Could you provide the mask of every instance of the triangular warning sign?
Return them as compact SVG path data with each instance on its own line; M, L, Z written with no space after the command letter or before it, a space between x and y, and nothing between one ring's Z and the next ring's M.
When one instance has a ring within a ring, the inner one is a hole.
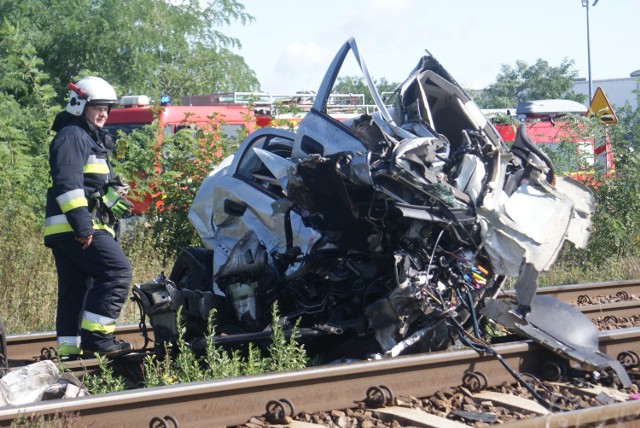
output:
M594 95L589 107L588 115L597 117L604 123L610 124L619 122L616 115L614 111L610 104L601 87L598 87Z

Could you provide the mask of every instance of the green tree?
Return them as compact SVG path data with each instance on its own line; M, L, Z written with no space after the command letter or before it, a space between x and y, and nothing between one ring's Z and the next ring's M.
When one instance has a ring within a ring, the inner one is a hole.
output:
M49 77L41 71L42 61L37 56L34 48L25 37L19 28L5 21L0 26L0 56L4 59L0 63L0 125L2 131L0 135L0 197L3 202L0 206L0 211L15 218L39 220L44 206L42 199L47 185L46 176L48 169L46 161L48 141L51 137L49 128L57 110L52 101L55 95L52 87L47 83Z
M365 98L364 103L370 105L374 104L373 98L371 96L363 77L351 76L345 76L343 77L338 77L337 81L333 89L333 93L350 94L364 94ZM389 82L386 78L382 78L379 80L374 80L374 85L380 94L392 92L399 86L399 83Z
M541 99L568 99L583 102L587 96L573 92L573 79L577 77L577 72L573 67L575 61L565 58L558 67L553 67L546 60L539 59L532 66L521 60L516 61L515 67L503 64L495 82L479 94L475 99L481 108L504 108L515 107L519 102Z
M613 148L616 153L624 154L631 150L634 152L640 151L640 90L633 90L636 97L636 108L633 108L628 102L621 106L613 106L619 120L617 124L609 127L612 135L612 142L617 145ZM620 157L619 161L624 161L624 157Z
M67 82L92 74L100 75L115 86L119 94L134 93L145 93L157 98L164 93L169 93L177 100L180 95L239 90L256 90L259 85L254 73L241 58L230 50L241 45L239 40L225 35L219 29L233 21L248 23L254 18L244 12L244 6L235 0L212 0L203 5L197 0L170 1L166 0L49 0L42 2L25 2L17 0L0 0L0 19L22 27L29 35L28 41L35 47L37 56L43 60L43 70L50 75L52 84L63 98Z
M48 76L41 71L42 64L22 29L6 21L0 21L0 115L0 211L0 228L3 232L0 244L0 299L3 303L0 316L5 319L7 332L41 331L52 327L50 314L55 313L56 289L45 285L54 283L49 252L42 243L42 229L44 218L44 198L48 182L47 154L51 123L56 112L59 108L52 100L55 94L48 82Z

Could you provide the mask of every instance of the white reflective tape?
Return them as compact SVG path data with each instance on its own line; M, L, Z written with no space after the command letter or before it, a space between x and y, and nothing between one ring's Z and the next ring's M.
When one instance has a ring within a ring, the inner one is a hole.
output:
M99 315L88 311L83 311L83 320L84 320L104 326L115 325L116 319L111 318L104 316Z
M87 160L86 165L91 164L107 165L107 163L106 159L103 159L99 158L95 155L90 155Z
M58 196L58 197L55 198L59 205L63 205L65 203L75 199L81 198L85 198L85 194L83 189L75 189L70 191L69 191Z
M80 336L60 336L58 337L57 338L57 342L58 346L80 346L81 340Z
M45 227L48 226L64 224L68 224L68 219L67 221L66 215L62 214L58 215L52 216L51 217L47 217L45 220Z
M83 168L83 174L102 174L106 175L110 173L110 169L106 159L99 159L94 155L90 155L86 163Z

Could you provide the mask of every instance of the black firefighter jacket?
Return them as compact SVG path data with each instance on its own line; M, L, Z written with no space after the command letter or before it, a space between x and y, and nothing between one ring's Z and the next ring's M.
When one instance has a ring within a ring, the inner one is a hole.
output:
M50 183L47 193L44 239L45 245L56 240L77 237L83 237L94 234L96 230L104 230L114 235L108 215L101 205L99 197L104 194L104 185L114 175L108 157L114 148L115 143L111 135L89 123L84 117L76 117L64 111L56 117L52 129L57 132L51 143L49 151Z

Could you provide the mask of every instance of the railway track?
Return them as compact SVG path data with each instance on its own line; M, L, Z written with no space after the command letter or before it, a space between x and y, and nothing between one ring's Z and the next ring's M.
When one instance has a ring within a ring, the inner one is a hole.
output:
M460 350L399 357L387 360L350 363L260 376L254 376L133 390L98 396L81 397L73 400L61 400L0 408L0 426L8 426L19 414L30 415L77 414L76 422L81 426L139 427L150 426L186 427L191 426L233 426L245 424L253 417L266 414L269 403L291 403L291 413L353 408L366 401L367 393L372 387L392 391L395 397L425 397L436 392L444 386L466 385L472 391L473 379L486 379L486 387L513 382L513 378L494 356L481 355L471 350ZM506 363L521 373L538 372L545 363L556 359L548 350L526 341L498 345L494 348ZM610 355L640 351L640 328L600 332L600 349ZM164 425L152 425L159 421L164 421Z
M10 367L18 367L30 363L42 360L55 358L56 354L56 336L54 331L35 333L17 335L11 335L6 338L8 351L7 352ZM144 339L137 324L121 325L116 327L116 333L119 338L130 342L135 349L143 349L145 345Z
M548 295L559 299L567 303L579 305L580 310L594 322L603 321L605 317L610 317L609 321L640 315L640 280L611 281L610 282L569 285L539 288L538 294ZM44 332L20 335L12 335L7 337L7 353L10 367L16 367L55 356L55 332ZM118 326L116 332L118 337L133 344L135 349L143 349L145 345L144 339L137 324ZM513 296L513 291L505 291L501 297L506 298ZM89 360L84 362L90 366L93 363ZM70 364L72 370L77 364ZM601 302L606 296L608 301ZM152 334L150 326L148 331Z
M405 403L416 397L426 397L444 387L466 385L466 390L474 390L468 384L484 378L487 387L515 382L513 377L495 357L468 350L441 352L376 361L361 362L283 373L127 391L119 393L0 408L0 426L8 426L19 414L58 415L76 414L75 421L81 426L148 426L152 427L225 426L246 424L252 417L302 413L307 414L334 409L349 409L366 406L372 391L388 396L405 397ZM544 288L539 291L577 305L593 320L612 316L613 311L632 311L640 291L640 281L617 281L609 283ZM539 373L545 363L553 364L558 358L548 351L528 341L498 344L494 348L508 365L520 373ZM52 332L7 337L8 355L12 363L24 363L44 358L56 341ZM633 417L640 409L637 401L579 410L580 414L566 413L545 415L547 422L560 417L583 421L591 420L615 423L625 416ZM599 332L601 350L611 356L640 354L640 327ZM118 335L134 342L138 350L145 344L137 325L119 327ZM625 296L620 292L626 293L626 300L602 303L602 296ZM534 419L529 419L516 426L538 426ZM383 415L385 410L371 409L377 415ZM85 360L81 368L86 369L92 360ZM428 426L414 420L411 425Z
M538 289L537 294L554 297L566 303L583 305L596 304L605 297L612 299L624 300L624 297L631 298L633 296L640 297L640 280L623 280L619 281L615 281L595 283L574 284L557 286L542 287ZM506 290L501 297L510 297L514 295L513 290Z

